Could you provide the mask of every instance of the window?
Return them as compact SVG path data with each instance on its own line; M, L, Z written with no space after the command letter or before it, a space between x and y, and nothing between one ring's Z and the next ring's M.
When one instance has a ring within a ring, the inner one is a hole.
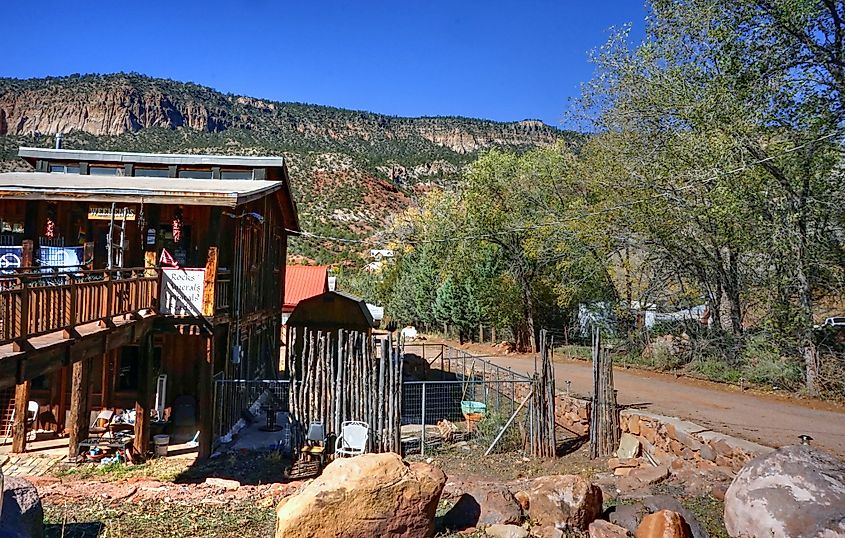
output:
M107 175L118 176L123 175L123 169L114 167L92 166L89 169L89 175Z
M144 168L136 167L134 170L134 175L138 177L152 177L165 178L169 177L169 170L166 168Z
M253 180L253 170L221 170L221 179L238 180Z
M139 355L140 347L122 347L118 362L116 390L120 391L127 390L136 390L139 386Z
M179 170L177 174L179 178L204 179L212 179L212 174L211 170Z
M78 174L80 170L79 166L75 165L68 165L50 164L50 173L67 173Z

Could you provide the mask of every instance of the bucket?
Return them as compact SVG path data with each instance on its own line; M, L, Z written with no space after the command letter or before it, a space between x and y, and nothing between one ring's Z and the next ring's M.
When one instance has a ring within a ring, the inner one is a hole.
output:
M169 435L154 435L153 439L155 450L155 456L167 456L168 452L169 439Z

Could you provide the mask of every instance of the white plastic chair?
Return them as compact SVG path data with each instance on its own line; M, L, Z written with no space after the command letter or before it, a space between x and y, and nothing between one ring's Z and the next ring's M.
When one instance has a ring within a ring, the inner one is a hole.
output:
M336 440L335 447L335 454L341 457L358 455L363 454L366 450L369 432L369 424L359 421L344 421L341 426L341 433Z
M27 409L28 413L27 414L27 420L28 424L33 425L37 420L40 408L38 403L34 401L29 401Z

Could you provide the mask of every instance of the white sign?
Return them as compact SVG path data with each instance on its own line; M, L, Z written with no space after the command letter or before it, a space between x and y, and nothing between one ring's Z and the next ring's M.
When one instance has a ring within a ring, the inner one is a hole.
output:
M162 268L162 296L159 310L162 314L178 316L193 316L197 317L201 316L205 272L205 268L185 268L181 269L171 268Z

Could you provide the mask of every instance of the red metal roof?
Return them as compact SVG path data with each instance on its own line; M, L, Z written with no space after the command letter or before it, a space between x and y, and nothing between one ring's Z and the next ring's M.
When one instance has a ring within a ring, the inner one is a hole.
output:
M328 291L328 266L315 266L287 265L285 273L285 282L283 312L291 312L300 301L308 298L319 295Z

